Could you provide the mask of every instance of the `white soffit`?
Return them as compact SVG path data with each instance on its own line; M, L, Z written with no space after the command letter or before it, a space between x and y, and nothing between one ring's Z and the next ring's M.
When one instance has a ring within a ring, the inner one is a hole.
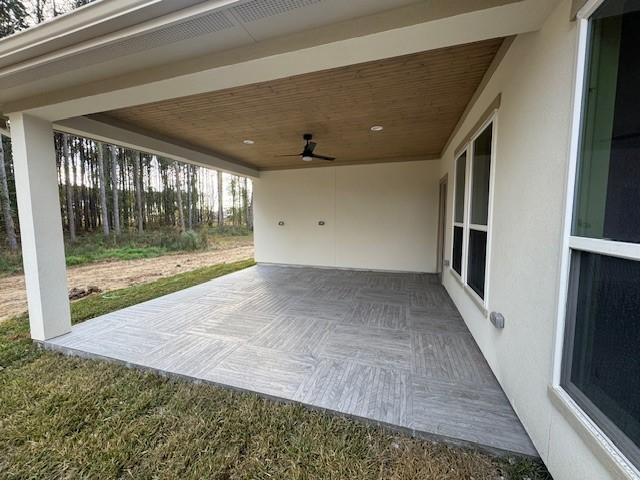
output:
M100 0L89 4L11 35L0 40L0 68L40 56L93 39L117 30L122 30L153 18L157 18L202 2L202 0L182 0L174 2L142 0Z
M233 16L257 42L278 36L289 34L325 25L350 19L369 15L419 2L415 0L253 0L228 9Z
M220 2L206 2L198 8L192 7L193 15L173 20L174 14L168 15L165 24L162 19L154 19L150 28L130 27L140 32L131 34L126 28L120 35L113 35L68 47L62 50L4 67L0 71L0 89L9 89L37 79L49 78L108 63L109 75L120 74L151 66L165 64L189 56L195 56L212 53L349 19L368 15L414 3L415 0L252 0L219 7ZM83 79L90 81L101 77L97 70L94 75L83 75Z
M89 70L100 64L108 69L111 75L125 73L129 70L137 70L155 65L161 62L170 62L182 57L186 52L197 55L209 51L217 51L250 43L252 40L243 29L236 25L223 12L213 12L190 20L154 30L148 33L135 36L76 53L72 53L57 61L53 60L39 65L19 67L17 72L0 73L0 88L10 88L38 78L49 78L84 69ZM83 75L82 78L89 81L103 77L102 72L95 71L94 75Z

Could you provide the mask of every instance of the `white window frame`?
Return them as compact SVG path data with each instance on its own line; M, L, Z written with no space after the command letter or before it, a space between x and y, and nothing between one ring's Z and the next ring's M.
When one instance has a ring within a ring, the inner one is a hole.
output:
M454 180L452 218L452 236L450 256L452 260L449 267L450 273L460 282L464 289L476 304L487 314L489 302L490 256L491 251L494 195L498 123L498 110L494 109L491 113L465 144L456 151L455 155L453 176ZM471 202L474 159L474 142L491 124L492 134L490 168L487 225L470 224ZM485 261L485 271L484 300L467 284L469 235L471 230L487 232L487 239ZM458 161L466 151L466 156L464 194L463 222L455 221L457 178L456 179ZM463 227L463 233L461 267L461 275L453 269L453 233L456 227Z
M552 379L549 391L552 401L563 415L576 429L583 439L600 453L599 457L625 478L634 479L640 478L640 472L622 453L605 433L573 399L561 384L567 323L567 305L570 283L572 251L583 251L633 260L640 260L640 244L636 244L576 236L572 236L575 199L582 123L588 62L589 19L605 0L588 0L577 14L577 42L569 153L569 160L566 174L567 182L563 223L562 247L560 262L559 290L557 307Z

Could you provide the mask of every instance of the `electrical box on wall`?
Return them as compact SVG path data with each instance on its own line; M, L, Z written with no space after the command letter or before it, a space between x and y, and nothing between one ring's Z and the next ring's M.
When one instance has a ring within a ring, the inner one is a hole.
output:
M494 326L495 327L499 329L503 329L505 325L505 319L503 315L501 313L497 312L491 312L489 318L491 322Z

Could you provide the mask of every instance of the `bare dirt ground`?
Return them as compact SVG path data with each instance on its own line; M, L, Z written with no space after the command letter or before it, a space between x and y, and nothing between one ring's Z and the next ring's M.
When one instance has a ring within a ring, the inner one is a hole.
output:
M235 244L230 248L200 252L192 252L166 255L153 258L136 260L95 263L66 269L69 289L95 286L104 291L110 291L156 280L162 277L170 276L207 266L222 263L229 263L253 257L254 249L252 244L239 245ZM27 304L24 280L24 276L20 274L0 278L0 321L21 314L27 310Z

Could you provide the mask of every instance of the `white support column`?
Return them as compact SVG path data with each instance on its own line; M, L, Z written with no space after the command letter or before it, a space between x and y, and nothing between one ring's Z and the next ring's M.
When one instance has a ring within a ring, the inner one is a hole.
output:
M70 309L68 298L65 258L52 126L50 122L22 113L10 114L12 145L25 277L28 301L31 337L38 340L46 340L69 332L71 328Z

